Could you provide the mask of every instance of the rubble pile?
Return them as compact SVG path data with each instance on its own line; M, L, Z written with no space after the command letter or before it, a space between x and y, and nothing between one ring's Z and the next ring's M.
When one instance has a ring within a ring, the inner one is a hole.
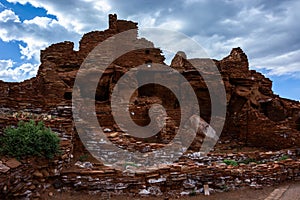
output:
M223 162L223 160L236 158L242 155L232 154L218 155L210 154L209 157L198 159L182 159L178 162L170 165L159 166L151 171L146 171L135 168L133 173L128 173L129 169L122 171L102 166L92 166L94 168L77 170L67 170L62 173L61 180L64 184L66 190L71 189L79 191L86 190L100 192L108 192L112 194L126 194L133 193L135 194L144 193L146 189L152 195L160 195L150 190L154 187L162 194L173 193L179 195L183 192L187 194L199 189L203 189L204 185L207 184L213 189L217 191L225 191L244 187L248 186L256 189L260 189L264 186L269 186L281 183L288 180L300 181L300 160L296 161L291 158L296 158L295 151L290 151L289 159L281 160L283 152L270 152L264 153L255 152L262 158L279 157L275 161L266 159L263 163L255 160L248 162L241 163L237 166L228 165ZM250 156L245 154L243 156Z

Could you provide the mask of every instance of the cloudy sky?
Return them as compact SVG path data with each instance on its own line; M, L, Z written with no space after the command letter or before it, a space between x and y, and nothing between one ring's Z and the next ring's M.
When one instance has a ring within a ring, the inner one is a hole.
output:
M66 40L73 41L77 47L82 34L94 30L102 30L107 28L107 14L112 13L117 13L119 19L126 19L138 22L140 27L159 27L182 32L199 43L212 58L220 59L229 54L231 48L240 46L248 56L251 68L260 71L274 81L274 91L284 97L300 100L300 0L253 0L249 1L241 0L174 0L170 1L146 0L132 0L128 1L116 0L6 0L0 0L0 79L7 81L20 81L35 76L39 63L40 50L45 48L50 44Z

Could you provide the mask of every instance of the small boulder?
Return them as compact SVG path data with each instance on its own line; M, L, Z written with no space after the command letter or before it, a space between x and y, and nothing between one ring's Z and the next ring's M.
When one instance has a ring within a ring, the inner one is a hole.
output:
M43 174L39 171L38 170L34 172L33 175L34 176L39 178L43 178Z
M8 162L7 160L5 164L10 168L14 169L15 168L19 167L21 164L19 161L14 158L11 159L8 160Z
M0 173L5 173L9 171L11 169L9 167L1 163L0 164Z

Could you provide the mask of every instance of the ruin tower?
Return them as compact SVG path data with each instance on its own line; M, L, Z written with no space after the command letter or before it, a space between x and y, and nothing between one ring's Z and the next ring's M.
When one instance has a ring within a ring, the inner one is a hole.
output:
M111 29L116 30L117 28L117 15L115 14L109 14L109 29Z

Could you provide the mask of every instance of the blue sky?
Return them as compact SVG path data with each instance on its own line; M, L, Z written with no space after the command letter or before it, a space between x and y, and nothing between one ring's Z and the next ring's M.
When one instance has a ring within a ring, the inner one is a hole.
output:
M139 22L140 27L159 27L178 31L187 35L199 43L206 51L211 58L221 59L230 53L231 48L240 46L248 56L251 68L263 73L272 80L275 93L283 97L300 100L300 6L300 0L254 0L250 1L238 0L176 0L168 1L146 0L132 0L128 1L110 0L0 0L0 79L7 81L20 81L35 76L39 65L40 50L53 43L64 41L73 41L77 47L82 34L94 30L102 30L107 28L107 14L112 13L117 13L119 18Z

